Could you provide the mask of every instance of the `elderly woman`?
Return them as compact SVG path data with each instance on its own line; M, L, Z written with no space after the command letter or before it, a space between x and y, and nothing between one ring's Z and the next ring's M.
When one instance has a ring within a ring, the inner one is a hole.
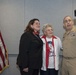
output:
M45 24L47 25L43 26L43 30L42 30L44 35L42 36L41 37L41 38L43 42L43 62L41 70L40 75L58 75L59 65L59 57L60 49L62 49L62 46L60 38L54 35L53 33L53 29L51 25L49 24Z

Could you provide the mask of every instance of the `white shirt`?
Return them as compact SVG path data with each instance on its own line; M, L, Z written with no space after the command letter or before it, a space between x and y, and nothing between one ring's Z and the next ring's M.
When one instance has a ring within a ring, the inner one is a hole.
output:
M58 70L59 69L59 53L60 53L60 49L62 49L62 44L61 41L59 37L55 36L56 37L56 39L54 39L54 50L55 50L54 65L56 66L54 68L55 68L55 70ZM44 38L41 38L43 42L43 64L42 64L42 67L41 70L43 70L46 71L48 69L46 68L46 42ZM50 63L51 61L49 63ZM48 41L48 40L47 40ZM50 60L50 59L49 60ZM50 64L49 64L50 65Z
M54 49L52 45L52 38L46 38L47 41L50 48L49 61L48 68L54 68Z

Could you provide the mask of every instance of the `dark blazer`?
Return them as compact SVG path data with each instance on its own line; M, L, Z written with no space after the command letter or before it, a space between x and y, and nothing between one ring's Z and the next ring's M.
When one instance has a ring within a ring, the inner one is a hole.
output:
M17 65L18 65L22 68L28 68L26 67L30 68L37 69L41 68L42 64L42 49L43 43L41 39L39 39L41 38L36 36L32 33L30 32L26 32L22 34L20 41L19 49L19 53L17 59Z

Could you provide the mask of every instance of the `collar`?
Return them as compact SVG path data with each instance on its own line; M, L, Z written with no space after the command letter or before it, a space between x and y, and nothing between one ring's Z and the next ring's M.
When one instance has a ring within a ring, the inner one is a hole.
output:
M66 35L67 33L67 35L71 32L76 31L76 27L74 25L72 29L70 30L72 31L66 31L64 35Z
M39 32L33 32L34 35L39 35Z
M53 39L57 39L56 36L53 35L52 37ZM47 37L44 35L41 37L45 39Z

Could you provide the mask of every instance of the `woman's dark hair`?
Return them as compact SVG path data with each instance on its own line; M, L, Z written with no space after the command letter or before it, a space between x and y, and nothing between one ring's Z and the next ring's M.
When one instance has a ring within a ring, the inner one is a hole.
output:
M39 21L39 19L35 18L33 19L31 19L28 24L25 30L24 31L24 32L29 31L33 32L34 31L31 27L31 25L33 25L36 20Z

